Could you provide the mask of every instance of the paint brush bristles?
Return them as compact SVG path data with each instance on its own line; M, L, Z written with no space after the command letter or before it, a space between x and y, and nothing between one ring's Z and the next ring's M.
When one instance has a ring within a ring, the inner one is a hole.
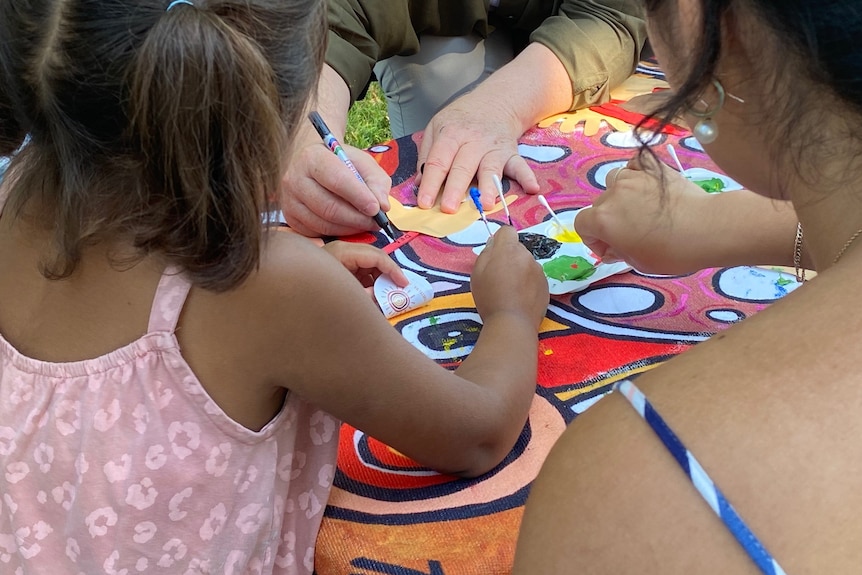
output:
M566 227L563 223L559 218L555 212L550 206L544 196L540 194L538 196L538 200L543 207L547 210L555 222L560 226L561 230L565 231Z
M682 176L687 177L684 169L679 159L675 149L673 145L667 144L667 149L673 160L678 168L679 171Z
M503 190L502 183L499 176L493 173L492 177L499 197L502 203L507 220L509 225L513 227L513 224Z
M469 188L469 194L473 202L476 207L485 226L488 233L489 237L493 236L489 223L482 207L480 191L474 187Z

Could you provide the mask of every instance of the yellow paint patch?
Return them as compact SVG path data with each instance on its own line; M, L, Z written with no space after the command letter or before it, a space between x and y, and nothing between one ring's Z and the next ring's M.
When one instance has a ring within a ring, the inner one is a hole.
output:
M551 237L556 240L563 243L583 243L582 238L578 235L576 231L567 229L562 231L562 232Z
M387 215L394 225L402 231L414 231L434 237L441 238L462 231L479 219L478 211L473 203L468 201L462 202L456 214L447 214L442 212L440 208L441 192L434 206L428 209L403 205L395 198L390 197L390 209ZM498 203L493 209L485 211L486 215L495 213L503 209L502 201ZM507 204L511 203L518 196L510 195L507 199Z

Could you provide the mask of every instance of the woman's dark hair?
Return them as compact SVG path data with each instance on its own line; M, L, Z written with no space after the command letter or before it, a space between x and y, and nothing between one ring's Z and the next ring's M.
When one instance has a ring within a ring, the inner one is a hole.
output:
M862 7L859 3L842 0L702 0L699 40L677 92L652 116L666 123L696 104L715 76L722 50L723 25L732 11L744 11L746 16L754 15L769 29L762 37L751 39L752 44L757 44L758 52L751 55L757 67L756 75L774 104L768 119L786 135L795 128L807 130L816 125L816 118L806 116L810 96L816 95L821 102L825 93L857 112L862 114L862 62L859 58L859 35L862 30ZM660 17L661 12L677 0L645 0L644 4L650 18ZM673 27L657 31L666 39L673 39ZM798 82L803 77L810 82Z
M197 286L222 291L238 285L258 265L264 228L260 217L271 208L286 164L289 140L301 121L322 65L325 36L325 3L321 0L195 0L168 8L167 0L0 0L0 154L10 154L30 135L30 142L16 155L7 174L11 184L6 213L35 215L54 231L55 257L43 263L43 274L54 279L70 276L86 246L119 238L136 247L140 255L159 254L188 273Z

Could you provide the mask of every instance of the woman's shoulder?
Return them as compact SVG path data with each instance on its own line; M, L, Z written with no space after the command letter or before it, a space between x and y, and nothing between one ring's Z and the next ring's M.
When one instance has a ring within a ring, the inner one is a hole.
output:
M862 495L849 477L855 477L862 463L845 439L862 437L862 424L857 411L862 402L862 375L851 367L862 313L852 308L852 283L825 273L815 281L741 323L684 352L635 380L646 399L780 564L789 571L842 571L848 564L821 562L824 557L840 558L862 526L862 522L844 512L862 505ZM642 573L687 572L686 565L711 565L704 572L757 573L757 569L703 499L655 431L618 392L575 419L551 453L530 497L535 501L525 516L526 539L536 543L547 539L540 526L546 521L575 532L578 546L558 551L559 555L623 573L640 564ZM621 523L626 525L626 545L616 547L603 545ZM526 557L540 548L524 543Z

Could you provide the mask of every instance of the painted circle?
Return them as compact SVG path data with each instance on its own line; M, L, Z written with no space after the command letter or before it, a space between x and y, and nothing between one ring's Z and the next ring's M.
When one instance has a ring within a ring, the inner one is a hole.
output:
M442 239L447 243L462 246L484 246L487 242L489 237L488 233L488 229L481 220L477 220L466 228L460 231L450 234ZM489 227L494 234L501 226L497 223L493 221L489 221Z
M762 303L769 303L781 298L799 285L791 275L778 271L755 267L742 266L719 270L713 278L714 289L721 295L739 301Z
M729 324L738 322L746 318L745 314L737 310L729 309L715 309L713 310L709 310L706 314L709 318L715 321Z
M613 285L598 287L584 293L577 297L577 303L585 309L598 315L611 316L623 316L647 313L661 306L662 298L658 293L644 287L627 285Z
M628 164L628 160L613 160L597 164L590 169L587 176L591 184L596 187L603 190L607 188L607 175L613 170L619 168L624 168Z
M656 134L646 131L642 133L640 138L635 134L633 130L627 131L610 131L601 138L601 142L606 146L614 148L629 149L640 148L644 140L647 141L647 145L653 146L661 143L666 139L664 135L660 133Z
M679 140L679 145L690 150L695 152L704 153L704 150L701 144L693 136L689 136Z
M461 360L469 355L473 348L481 330L482 322L481 317L473 310L447 310L441 313L437 312L426 313L420 316L408 318L395 325L406 340L428 357L436 361L443 361L448 362ZM453 337L453 333L459 334Z

